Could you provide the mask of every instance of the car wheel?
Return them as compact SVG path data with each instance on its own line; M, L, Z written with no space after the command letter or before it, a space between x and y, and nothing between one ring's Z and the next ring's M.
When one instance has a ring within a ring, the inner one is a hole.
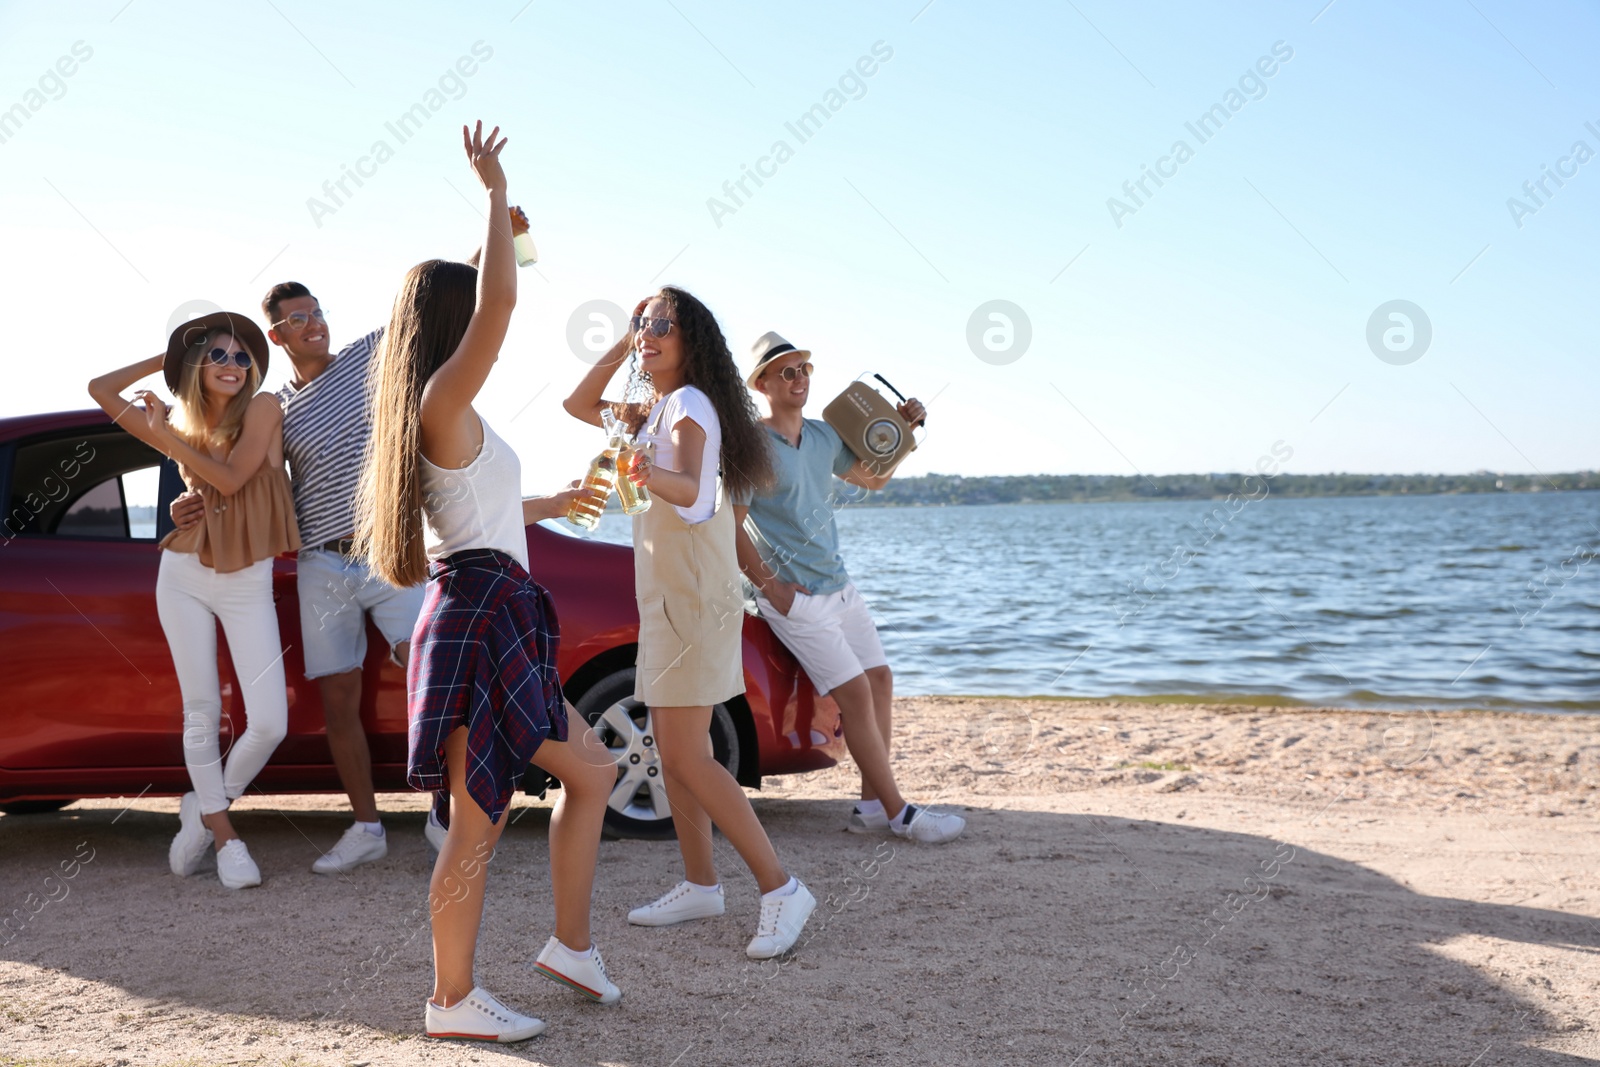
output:
M0 803L0 812L9 815L20 815L50 813L58 811L75 801L71 799L55 799L51 800L22 800Z
M653 712L633 697L635 669L627 668L607 676L587 691L575 707L610 752L617 768L616 784L609 799L605 819L606 832L613 837L663 839L675 836L653 729ZM741 757L737 730L728 708L720 703L711 710L710 734L714 758L737 778Z

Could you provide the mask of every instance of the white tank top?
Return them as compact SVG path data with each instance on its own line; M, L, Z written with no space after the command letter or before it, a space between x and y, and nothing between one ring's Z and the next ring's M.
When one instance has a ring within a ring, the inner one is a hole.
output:
M521 506L520 463L514 451L496 435L480 415L484 441L478 455L465 467L453 470L438 467L420 455L426 556L434 561L467 549L496 549L513 557L526 571L528 564L526 535Z

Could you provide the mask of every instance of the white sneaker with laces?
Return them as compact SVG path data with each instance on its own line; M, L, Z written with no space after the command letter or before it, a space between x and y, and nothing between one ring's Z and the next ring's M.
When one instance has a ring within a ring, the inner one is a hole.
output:
M448 1008L442 1007L429 1000L425 1010L425 1033L429 1038L461 1039L510 1043L526 1040L544 1032L546 1025L541 1019L524 1015L506 1007L481 987L476 987L465 998Z
M226 842L216 854L219 880L229 889L239 889L261 885L261 874L242 839L235 838Z
M334 874L346 872L360 865L384 858L387 853L386 834L376 835L370 833L359 824L354 824L346 830L339 840L331 849L312 864L311 871L320 874Z
M588 998L601 1004L613 1004L621 999L621 991L609 978L598 949L579 955L566 948L555 935L551 937L537 958L535 968L537 972L552 980L569 987Z
M965 819L957 815L932 811L907 803L904 809L889 825L895 836L906 837L921 843L933 844L947 842L962 834L966 824Z
M447 829L438 822L435 812L430 807L424 827L425 838L428 844L435 853L441 851L447 836Z
M186 877L195 873L207 853L211 850L215 835L202 823L197 794L191 791L183 795L179 805L180 829L169 847L169 864L174 874Z
M747 956L752 959L767 959L781 955L793 946L815 906L816 901L803 882L798 882L795 891L787 896L773 897L764 894L757 934L747 947Z
M889 831L889 818L880 805L877 811L873 813L863 813L858 806L853 809L847 824L847 831L854 833L880 833Z
M628 914L628 920L631 924L645 926L666 926L689 920L719 916L725 912L724 894L720 884L714 892L708 892L684 880L666 894L651 903L632 910Z

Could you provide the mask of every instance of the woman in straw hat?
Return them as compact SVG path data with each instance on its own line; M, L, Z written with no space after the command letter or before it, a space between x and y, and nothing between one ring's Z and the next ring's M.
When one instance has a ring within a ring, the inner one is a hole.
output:
M231 890L260 884L260 872L227 815L231 801L240 797L286 734L287 708L283 657L272 593L273 557L300 548L289 482L284 468L280 408L273 395L258 393L269 360L265 336L246 316L218 311L184 323L171 333L166 352L95 378L88 387L95 401L129 433L177 461L186 482L206 503L204 522L165 537L156 587L158 615L168 641L183 698L185 762L194 788L180 802L180 829L169 849L170 868L181 877L195 873L210 846L215 849L219 880ZM235 736L225 761L219 750L221 708L215 622L222 622L245 707L248 728ZM175 422L168 422L168 406L146 388L125 399L122 392L159 369L177 399Z

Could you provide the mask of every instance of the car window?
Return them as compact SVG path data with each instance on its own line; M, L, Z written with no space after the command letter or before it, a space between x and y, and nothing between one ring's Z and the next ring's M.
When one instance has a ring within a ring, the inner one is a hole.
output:
M161 454L113 425L21 441L12 452L3 522L5 536L47 536L104 539L153 538L155 486L159 485Z

